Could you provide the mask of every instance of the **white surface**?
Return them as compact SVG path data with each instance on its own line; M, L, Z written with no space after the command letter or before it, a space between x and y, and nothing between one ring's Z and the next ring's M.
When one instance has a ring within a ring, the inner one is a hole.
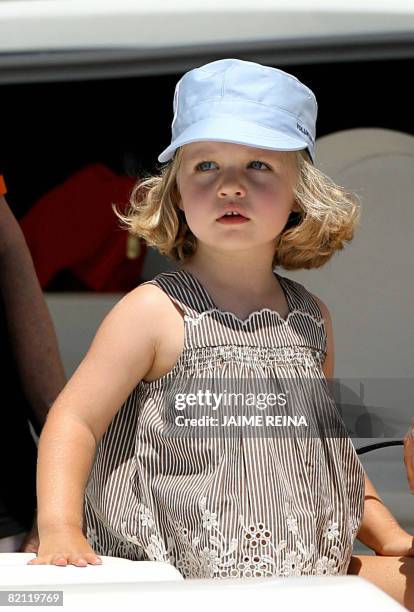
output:
M113 2L108 0L4 1L0 2L0 52L77 48L90 49L102 47L119 47L156 48L225 42L296 39L339 35L392 32L406 32L414 30L414 5L406 0L347 0L315 0L257 0L253 3L246 0L190 0L124 0Z
M4 591L5 585L15 587L28 588L32 586L46 585L50 586L57 585L79 584L130 583L164 581L183 581L184 577L175 567L168 563L152 561L132 561L127 559L111 557L101 555L102 565L90 565L83 567L78 567L71 565L61 567L53 565L27 565L28 561L36 557L35 553L0 553L0 586Z
M101 584L66 584L59 589L60 584L54 585L56 590L63 590L63 610L98 609L102 612L118 609L124 611L149 610L156 609L205 612L215 610L235 610L242 612L257 609L258 605L265 610L281 609L331 611L333 607L336 612L374 609L378 612L406 610L385 593L364 579L354 576L299 577L255 579L222 579L184 580L180 582L133 583L114 580ZM36 589L32 581L24 584L19 584L19 588L30 588L41 591L42 585L47 587L43 590L53 590L51 583L45 584L36 583ZM13 590L17 583L7 583L2 572L0 587L4 590ZM67 568L55 568L61 570L62 575Z

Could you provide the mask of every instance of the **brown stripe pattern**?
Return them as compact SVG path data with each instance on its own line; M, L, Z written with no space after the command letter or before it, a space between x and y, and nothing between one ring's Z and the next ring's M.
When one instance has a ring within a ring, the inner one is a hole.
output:
M320 308L310 292L301 284L276 273L290 309L286 319L268 308L252 313L244 322L233 314L218 309L201 283L190 272L179 270L159 274L149 282L163 290L184 313L184 349L170 372L153 382L140 381L114 418L99 444L86 489L84 512L87 538L97 553L131 559L164 561L173 564L185 578L216 578L346 574L364 509L364 471L326 384L322 368L326 352L326 331ZM217 381L230 381L238 393L259 381L271 381L272 388L286 389L287 380L294 384L294 413L305 415L320 435L299 436L293 427L278 436L246 435L241 426L236 435L219 437L200 434L192 437L166 435L167 426L175 414L170 401L171 393L204 378L218 387Z

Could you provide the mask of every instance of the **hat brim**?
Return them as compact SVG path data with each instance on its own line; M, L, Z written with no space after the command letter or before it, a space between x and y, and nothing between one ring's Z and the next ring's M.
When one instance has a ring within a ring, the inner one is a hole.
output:
M259 148L280 151L291 151L307 149L314 164L313 153L310 149L308 142L300 138L294 138L276 130L272 130L253 123L237 120L229 116L206 119L191 125L158 156L158 162L165 162L171 159L176 149L181 146L192 142L203 141L229 142Z

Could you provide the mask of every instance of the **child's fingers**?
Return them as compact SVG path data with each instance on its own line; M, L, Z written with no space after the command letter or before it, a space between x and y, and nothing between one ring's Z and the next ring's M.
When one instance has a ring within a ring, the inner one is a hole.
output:
M48 564L63 565L67 565L67 557L64 555L42 555L44 556L39 556L27 562L28 565L44 565Z
M102 560L99 556L94 553L88 553L85 555L85 559L91 564L102 564Z
M404 445L403 458L406 470L407 479L412 493L414 494L414 447L413 438L408 432L404 438Z
M73 565L79 567L85 567L89 564L97 565L102 564L102 559L94 553L87 553L85 554L60 554L39 556L27 562L27 564L34 565L44 565L42 564L62 566Z
M71 563L78 566L85 566L89 564L100 564L103 562L102 561L98 556L93 553L88 553L80 555L75 555L70 559L70 563Z

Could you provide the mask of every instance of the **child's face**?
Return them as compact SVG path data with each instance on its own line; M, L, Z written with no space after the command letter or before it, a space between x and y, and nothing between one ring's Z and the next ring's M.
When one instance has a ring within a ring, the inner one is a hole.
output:
M215 248L220 247L226 249L244 249L270 243L281 233L287 222L290 212L300 210L299 206L294 202L293 189L296 179L293 167L286 159L286 153L224 142L210 141L200 141L184 145L181 165L177 175L177 182L181 197L180 208L184 211L188 225L197 239ZM216 221L224 212L224 205L232 201L238 204L249 221L245 223L235 224L220 224Z

